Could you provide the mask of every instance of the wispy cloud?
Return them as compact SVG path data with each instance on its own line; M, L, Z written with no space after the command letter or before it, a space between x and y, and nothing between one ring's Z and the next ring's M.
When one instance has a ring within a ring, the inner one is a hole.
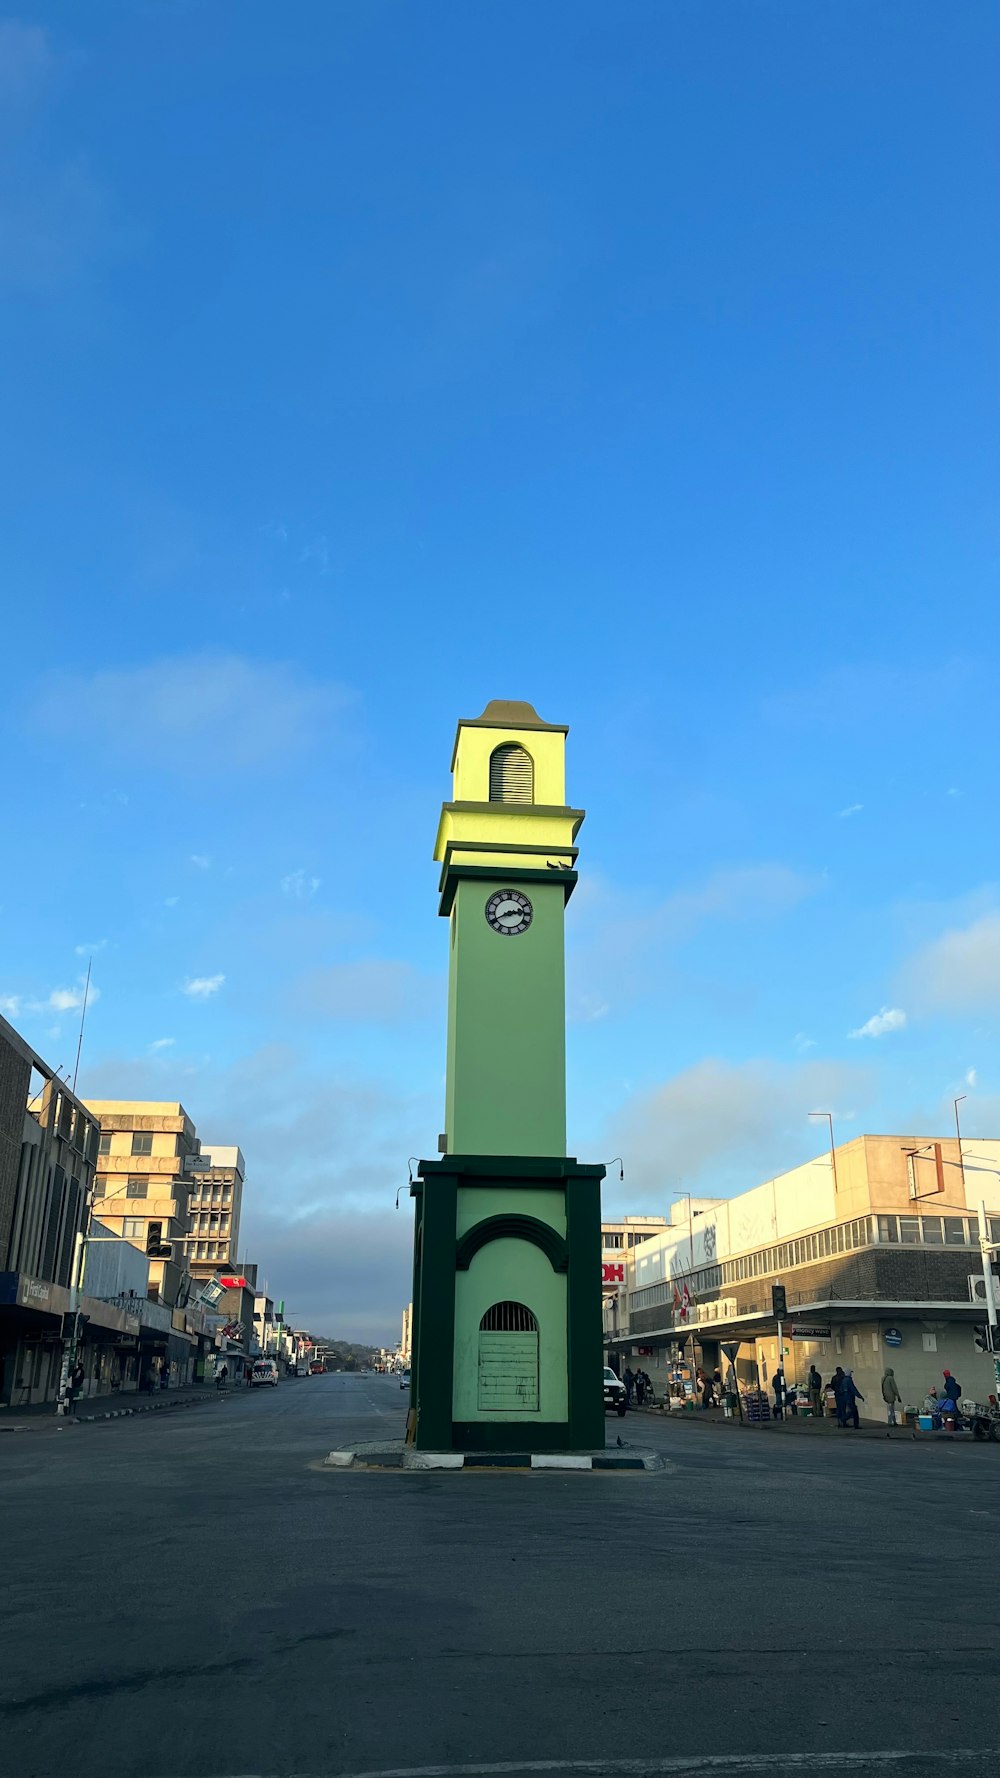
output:
M298 559L301 565L314 564L321 576L327 576L330 566L329 547L325 536L321 536L303 546Z
M106 938L88 943L77 944L74 948L77 957L86 957L98 954L107 947L108 942Z
M177 906L180 899L178 895L173 895L164 899L163 905L168 908L172 908Z
M190 863L198 869L206 871L211 868L212 861L210 857L206 855L196 854L190 855Z
M311 898L320 886L321 880L318 876L310 875L301 868L281 878L280 886L282 893L293 899L300 900Z
M840 810L838 816L839 819L847 819L859 812L863 809L864 805L859 802L855 802Z
M983 1008L995 1009L1000 999L1000 911L991 911L961 927L949 930L916 953L903 967L901 978L915 998L928 1009L960 1013Z
M150 1051L153 1053L161 1052L173 1046L176 1041L173 1037L163 1037L152 1041L149 1046Z
M967 1070L964 1078L965 1084L974 1089L978 1083L978 1074L976 1068L972 1067Z
M6 1018L11 1019L17 1018L20 1014L22 1002L21 997L17 995L0 995L0 1011Z
M709 1057L673 1076L654 1089L632 1096L612 1122L606 1141L624 1155L629 1188L641 1199L652 1196L661 1205L672 1188L705 1179L712 1191L746 1188L813 1153L814 1134L807 1120L808 1109L819 1102L833 1107L839 1119L848 1115L837 1107L868 1101L872 1083L869 1072L855 1065L820 1060L780 1063L763 1059L733 1063Z
M225 975L221 972L211 976L188 978L183 985L182 992L190 998L198 1000L205 1000L213 996L220 990L226 979Z
M311 679L293 665L256 661L242 656L204 654L160 659L128 668L108 668L90 674L55 672L46 677L32 712L38 729L60 743L85 732L89 747L113 760L127 759L129 765L203 777L280 768L305 751L329 744L331 729L353 699L341 685ZM140 723L123 722L123 711L142 710Z
M310 971L299 979L293 990L292 1003L298 1011L331 1020L388 1025L400 1024L424 1017L440 1017L443 994L443 980L424 974L406 961L373 958L331 965Z
M794 1035L792 1042L793 1046L800 1054L804 1054L811 1049L816 1047L816 1041L804 1033L799 1032Z
M850 1039L877 1038L905 1028L908 1019L904 1010L896 1008L882 1008L879 1012L868 1019L864 1024L848 1033Z

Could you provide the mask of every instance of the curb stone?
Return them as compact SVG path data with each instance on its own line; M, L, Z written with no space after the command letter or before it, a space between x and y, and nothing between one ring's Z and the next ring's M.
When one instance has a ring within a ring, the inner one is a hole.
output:
M667 1467L654 1452L646 1456L611 1453L588 1455L561 1453L467 1453L419 1451L406 1448L401 1451L332 1450L323 1461L323 1466L340 1469L391 1469L414 1473L433 1471L479 1470L488 1469L536 1473L548 1472L581 1473L596 1471L645 1471Z

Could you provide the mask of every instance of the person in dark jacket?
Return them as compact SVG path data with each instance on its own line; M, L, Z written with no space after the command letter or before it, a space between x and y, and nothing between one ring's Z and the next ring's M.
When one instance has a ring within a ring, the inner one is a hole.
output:
M961 1395L961 1391L959 1383L949 1370L945 1369L943 1374L944 1382L942 1393L942 1399L949 1400L957 1404Z
M629 1406L631 1406L635 1382L635 1378L630 1366L627 1366L623 1374L622 1379L626 1392L627 1402Z
M813 1362L808 1375L808 1387L809 1399L814 1419L822 1418L821 1400L822 1392L822 1378Z
M846 1405L845 1390L846 1376L842 1368L838 1364L827 1387L833 1391L835 1398L837 1423L842 1427L846 1426Z
M847 1371L843 1386L844 1408L844 1425L846 1426L849 1420L855 1429L859 1428L860 1420L857 1406L857 1402L865 1399L858 1389L854 1381L852 1371Z
M772 1376L771 1385L774 1395L774 1419L782 1419L784 1415L784 1377L780 1365Z
M640 1370L635 1373L634 1380L634 1384L636 1400L636 1405L641 1408L644 1404L645 1396L645 1381L643 1372Z

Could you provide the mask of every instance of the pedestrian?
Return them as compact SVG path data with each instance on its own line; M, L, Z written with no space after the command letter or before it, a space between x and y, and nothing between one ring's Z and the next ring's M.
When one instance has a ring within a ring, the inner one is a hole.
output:
M82 1389L85 1378L85 1371L82 1362L78 1359L70 1375L68 1390L68 1411L75 1415L77 1399Z
M702 1392L702 1409L709 1409L713 1404L713 1382L706 1372L702 1372L701 1386Z
M822 1417L822 1408L821 1404L822 1392L822 1377L813 1362L808 1375L808 1394L813 1417L818 1419Z
M721 1406L724 1391L723 1388L723 1382L721 1370L717 1367L713 1372L712 1383L712 1388L713 1406Z
M634 1387L635 1385L635 1377L630 1366L626 1366L622 1379L626 1392L627 1404L631 1406Z
M228 1367L224 1362L218 1370L216 1374L216 1384L218 1391L225 1387L228 1376Z
M149 1394L154 1393L156 1386L156 1375L154 1367L152 1363L147 1365L143 1375L142 1386L145 1392Z
M845 1408L844 1423L846 1427L849 1416L854 1429L858 1429L860 1424L857 1402L865 1399L858 1389L853 1379L853 1374L850 1370L846 1373L843 1389Z
M784 1415L784 1379L780 1364L771 1378L771 1387L774 1393L774 1419L782 1419Z
M950 1401L957 1405L961 1395L961 1391L959 1383L949 1370L945 1369L943 1373L944 1383L942 1393L942 1401Z
M836 1413L838 1426L846 1427L846 1411L845 1390L846 1376L842 1368L838 1364L827 1388L832 1389L835 1397Z
M636 1402L637 1407L643 1407L645 1402L645 1379L644 1374L640 1369L635 1373L634 1382Z
M897 1423L896 1410L896 1405L901 1399L901 1395L897 1385L892 1367L888 1367L883 1376L881 1386L882 1397L887 1407L887 1424L894 1427Z

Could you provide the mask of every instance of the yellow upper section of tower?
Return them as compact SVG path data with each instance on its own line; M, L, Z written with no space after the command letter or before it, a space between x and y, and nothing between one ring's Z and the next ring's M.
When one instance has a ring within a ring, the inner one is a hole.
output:
M544 723L529 703L493 701L477 719L464 719L458 725L452 761L453 801L443 805L434 856L443 863L468 844L478 851L488 846L508 855L523 848L568 853L584 814L566 806L565 763L566 726ZM538 863L538 859L525 856L525 862Z

